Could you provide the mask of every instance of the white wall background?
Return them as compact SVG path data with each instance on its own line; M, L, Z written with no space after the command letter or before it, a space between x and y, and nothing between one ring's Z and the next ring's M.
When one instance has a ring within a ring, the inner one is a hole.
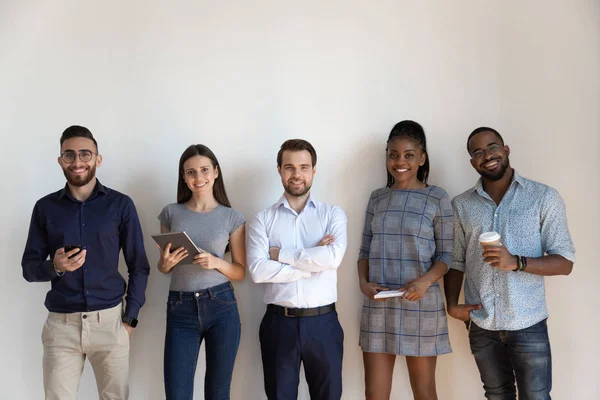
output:
M454 196L474 184L476 177L465 150L465 137L479 124L498 128L512 149L511 161L521 174L556 187L566 200L571 231L579 257L572 276L546 279L554 362L554 399L600 399L597 369L599 328L597 304L600 273L597 260L600 190L600 4L594 0L482 1L263 1L0 1L0 131L2 135L2 208L0 299L3 327L0 331L0 399L42 399L41 329L47 313L42 303L50 284L31 284L22 280L20 262L34 201L65 184L57 163L59 133L70 124L84 124L96 135L105 161L97 173L102 182L133 197L146 235L146 246L152 269L139 327L132 338L131 399L163 399L162 369L165 305L169 279L154 268L158 255L149 235L159 229L156 216L164 205L175 200L177 164L181 152L191 143L205 143L218 154L231 201L247 218L276 201L281 191L274 160L281 141L298 136L313 142L320 156L313 191L319 199L342 206L349 218L349 247L339 273L339 315L345 331L344 399L361 399L364 391L361 353L357 344L361 298L355 268L368 193L385 183L384 150L386 136L395 122L408 118L422 122L428 134L433 181ZM232 388L232 399L264 399L257 327L263 314L262 287L247 280L235 285L244 327ZM439 358L437 374L439 399L472 400L484 397L478 373L469 350L464 325L452 319L449 330L455 353ZM397 360L393 398L411 398L404 359ZM88 363L81 382L80 399L97 399L95 382ZM196 379L196 398L202 398L203 361ZM300 399L309 399L302 380Z

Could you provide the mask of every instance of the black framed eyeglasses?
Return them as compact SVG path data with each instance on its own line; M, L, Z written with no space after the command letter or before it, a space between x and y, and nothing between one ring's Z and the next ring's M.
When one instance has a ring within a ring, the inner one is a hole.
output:
M483 158L485 156L486 152L489 154L494 154L498 153L501 148L501 145L496 143L492 143L486 148L488 149L479 149L473 152L471 155L474 160L479 160Z
M93 152L89 150L82 150L78 152L67 150L69 151L66 151L60 155L62 161L69 164L74 162L75 161L77 156L79 156L79 159L83 162L88 162L92 159L93 155L94 155L98 154Z

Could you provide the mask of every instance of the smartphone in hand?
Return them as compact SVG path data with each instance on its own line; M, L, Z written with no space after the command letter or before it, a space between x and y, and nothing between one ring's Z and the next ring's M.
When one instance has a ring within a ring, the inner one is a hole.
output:
M80 245L65 245L64 248L65 253L75 249L79 249L79 251L72 255L68 257L69 259L74 257L80 253L82 251L83 247Z

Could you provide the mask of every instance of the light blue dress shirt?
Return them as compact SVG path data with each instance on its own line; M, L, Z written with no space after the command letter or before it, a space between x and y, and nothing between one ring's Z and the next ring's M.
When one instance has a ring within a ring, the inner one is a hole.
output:
M337 269L341 263L347 247L347 217L340 207L316 201L310 195L304 209L299 213L293 210L284 195L272 206L258 213L247 225L247 264L252 280L266 285L264 299L264 303L296 308L313 308L334 303L337 299ZM327 246L318 246L319 241L328 233L334 236L334 242ZM280 247L279 261L270 260L269 247Z
M501 241L511 254L535 258L548 254L558 254L571 261L575 262L575 250L568 229L564 202L556 190L546 185L522 177L515 170L512 183L498 206L483 189L481 180L472 188L454 198L454 260L452 268L465 272L465 299L467 304L482 304L484 308L471 312L472 321L478 326L488 330L519 330L532 326L548 317L543 276L531 274L526 271L520 272L498 270L483 262L482 249L478 240L480 233L496 230L501 236Z

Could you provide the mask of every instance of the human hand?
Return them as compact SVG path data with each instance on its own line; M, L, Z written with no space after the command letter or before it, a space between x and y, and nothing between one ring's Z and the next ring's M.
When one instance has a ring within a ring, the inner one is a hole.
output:
M168 243L163 250L161 248L161 254L159 262L159 269L164 272L168 272L176 265L188 256L188 253L183 246L176 249L171 252L171 243Z
M425 294L427 290L431 285L428 281L422 278L418 278L411 281L399 290L405 290L405 294L401 298L411 301L417 301L421 299Z
M270 247L269 250L270 259L274 261L279 261L278 256L279 258L280 248L276 247Z
M122 323L127 331L128 335L131 336L131 335L134 330L134 328L127 324L128 323L123 322Z
M499 270L506 271L511 271L517 268L517 261L516 257L509 252L505 246L485 246L483 249L483 256L484 262L488 263L493 267Z
M53 260L53 264L54 268L58 273L67 271L71 272L78 269L84 264L87 252L87 250L78 248L73 249L67 252L66 253L64 247L57 250L55 254ZM68 258L72 256L74 258ZM76 256L75 254L79 252Z
M449 315L456 319L460 320L465 322L470 320L470 312L481 309L483 305L479 304L472 305L470 304L458 304L454 305L448 305L447 310Z
M203 251L199 254L195 255L193 260L193 264L198 264L201 268L206 269L216 269L219 258L214 256L207 252Z
M371 299L375 301L383 301L386 299L375 299L374 297L378 292L383 291L390 290L387 287L380 285L376 283L366 282L360 282L360 289L363 294Z
M326 234L318 243L317 246L327 246L333 243L335 239L336 238L332 235L330 234Z

